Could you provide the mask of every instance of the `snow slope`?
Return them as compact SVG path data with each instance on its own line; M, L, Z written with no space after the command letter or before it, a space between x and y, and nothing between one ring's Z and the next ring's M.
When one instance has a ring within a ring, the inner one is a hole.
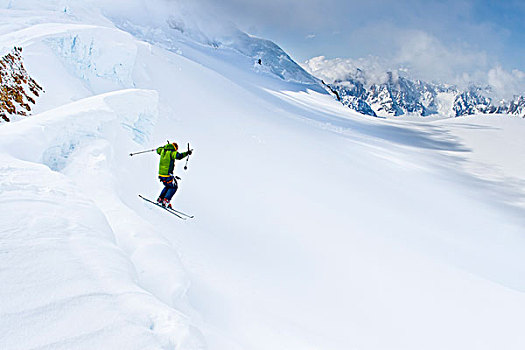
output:
M351 112L314 85L283 80L257 68L241 50L209 46L174 33L172 45L154 35L123 32L92 8L52 6L45 8L27 5L12 9L2 2L0 45L4 50L17 43L23 45L27 70L47 91L37 105L39 114L16 123L0 125L0 194L2 231L0 251L0 348L21 349L395 349L522 349L525 345L522 329L525 319L524 168L518 162L524 150L524 121L482 116L424 123L379 120ZM197 216L193 221L182 221L138 199L138 192L154 199L160 189L156 174L157 157L153 152L129 158L128 153L160 146L167 139L195 147L187 172L177 169L182 178L174 205ZM498 168L498 178L480 170Z

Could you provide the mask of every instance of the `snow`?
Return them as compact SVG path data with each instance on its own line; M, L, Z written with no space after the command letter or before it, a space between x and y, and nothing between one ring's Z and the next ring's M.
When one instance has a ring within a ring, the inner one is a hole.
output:
M437 97L438 115L449 117L454 117L453 109L455 97L456 96L452 93L448 92L438 93Z
M82 100L41 114L35 119L29 119L2 127L2 147L6 152L2 160L2 221L6 228L17 227L15 231L7 229L8 236L3 265L13 267L3 271L2 279L10 284L2 300L2 329L8 330L9 336L2 339L1 348L20 349L47 346L51 348L143 348L155 345L159 347L174 347L178 344L195 343L197 337L184 335L194 333L184 315L165 306L180 303L188 284L176 252L168 242L155 234L152 228L119 200L114 188L118 179L109 171L114 152L123 144L111 145L104 135L125 134L129 140L137 139L135 131L128 126L141 120L154 121L156 117L157 95L156 91L124 90ZM143 138L152 124L142 122L145 126L138 140ZM29 141L29 147L23 147Z
M467 166L471 172L486 179L505 182L525 180L525 158L517 156L525 146L525 140L523 136L523 119L505 115L477 115L477 116L457 118L437 123L445 125L454 134L462 139L472 151Z
M68 3L70 15L52 12L67 2L40 7L28 0L15 10L2 10L0 16L10 18L0 35L2 48L22 41L26 69L47 91L37 103L37 114L18 122L0 125L0 217L2 237L0 244L0 348L13 349L396 349L522 349L525 345L522 325L525 321L524 207L523 118L477 116L428 122L383 120L360 115L339 104L314 84L279 77L269 71L254 69L253 60L239 48L206 46L180 34L155 36L155 30L125 33L95 11ZM197 216L184 222L139 199L137 193L155 199L161 187L156 177L157 155L153 152L130 157L128 153L160 147L168 139L195 148L186 173L179 162L176 171L182 178L173 206Z

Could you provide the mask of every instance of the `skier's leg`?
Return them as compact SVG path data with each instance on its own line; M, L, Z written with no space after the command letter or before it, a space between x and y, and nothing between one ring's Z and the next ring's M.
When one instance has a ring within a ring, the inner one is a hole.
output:
M160 195L159 198L162 199L166 198L166 195L168 191L168 187L166 183L164 183L164 187L165 186L162 190Z
M176 192L178 188L178 185L175 179L173 179L173 181L168 184L171 186L167 187L167 192L164 198L168 200L169 203Z
M162 203L162 202L166 196L168 189L167 185L166 178L162 177L159 177L159 179L164 186L157 200L157 202Z

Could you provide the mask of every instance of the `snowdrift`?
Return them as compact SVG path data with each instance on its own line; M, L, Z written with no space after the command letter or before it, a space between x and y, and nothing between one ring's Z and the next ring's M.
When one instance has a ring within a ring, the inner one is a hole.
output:
M507 143L484 143L484 137L513 135L524 127L519 120L473 118L426 124L380 120L360 115L342 106L314 83L258 69L252 58L260 50L280 62L269 42L204 46L203 37L170 32L168 22L158 28L135 20L144 13L104 17L98 7L52 1L40 7L31 1L1 3L0 17L7 18L0 30L1 48L22 44L28 71L46 90L31 118L0 127L0 217L2 236L0 250L0 348L15 349L280 349L523 349L525 248L522 182L525 168L514 155L525 147L517 137L503 160L488 151ZM183 178L174 205L197 216L193 221L181 221L138 199L137 193L154 198L161 188L156 178L157 157L152 153L130 158L128 153L158 147L168 139L195 147L188 172L177 171Z
M1 129L2 166L1 197L2 208L1 221L4 228L17 227L16 233L8 229L4 242L7 255L2 261L11 268L2 270L2 281L10 281L3 287L1 328L9 331L0 344L2 348L19 349L47 346L51 348L147 348L152 346L193 349L200 348L198 332L192 330L185 315L165 306L182 306L188 284L176 252L169 242L160 238L151 226L120 201L114 187L119 180L112 166L114 155L126 147L119 139L130 139L128 146L141 144L149 135L158 115L157 106L158 97L156 91L140 90L123 90L78 101Z

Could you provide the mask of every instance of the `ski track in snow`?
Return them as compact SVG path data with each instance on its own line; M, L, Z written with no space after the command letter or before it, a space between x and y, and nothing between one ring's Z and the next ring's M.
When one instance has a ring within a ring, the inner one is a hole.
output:
M9 17L0 28L0 51L22 44L28 70L45 89L34 116L15 123L0 125L0 324L2 349L373 349L522 349L525 345L522 325L525 321L524 200L525 165L515 157L525 149L521 136L524 120L475 117L425 123L377 120L350 112L314 86L282 82L263 69L255 69L249 58L230 48L215 49L187 40L171 42L162 29L129 34L112 26L108 20L80 7L57 14L54 1L45 11L0 10L0 18ZM155 176L157 158L154 153L129 158L129 152L156 147L170 137L183 145L189 139L196 150L175 198L176 207L196 215L194 220L182 222L137 198L138 193L153 198L160 187ZM488 133L498 141L484 141ZM508 150L502 158L496 148Z

